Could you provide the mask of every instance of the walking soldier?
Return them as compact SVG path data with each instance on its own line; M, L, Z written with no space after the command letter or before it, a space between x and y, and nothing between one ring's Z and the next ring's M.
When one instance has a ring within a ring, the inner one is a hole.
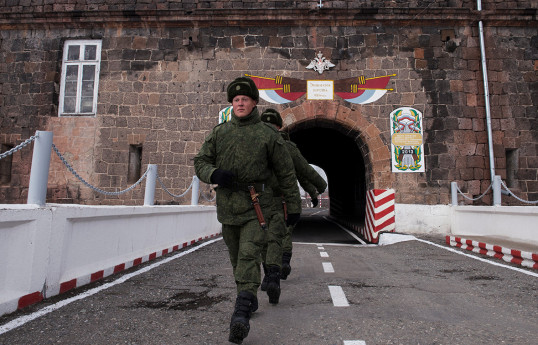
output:
M318 193L323 193L327 187L327 183L305 159L298 148L289 138L287 132L280 132L286 143L286 147L292 158L297 178L302 188L311 196L314 208L318 203ZM287 225L282 238L282 252L281 274L280 278L286 280L291 271L291 267L290 263L292 255L292 234L295 224ZM274 109L269 108L261 114L262 121L273 125L276 129L281 130L283 122L279 112ZM281 217L287 218L284 209L287 208L287 204L282 205L282 197L275 188L277 192L274 196L275 203L280 210ZM268 246L265 258L270 258L278 251L278 246ZM261 286L262 292L267 288L267 271Z
M196 174L203 182L217 184L217 218L223 226L222 231L224 240L227 245L237 288L237 295L234 312L231 319L229 341L240 344L250 331L250 314L257 309L257 290L260 284L261 250L268 233L264 229L274 213L273 200L273 192L267 182L272 174L276 176L283 196L294 219L298 220L301 209L299 193L292 161L285 147L285 143L276 130L262 122L256 106L259 100L259 92L251 78L241 77L229 84L227 91L228 100L233 106L232 117L230 121L217 125L206 138L204 143L194 160Z

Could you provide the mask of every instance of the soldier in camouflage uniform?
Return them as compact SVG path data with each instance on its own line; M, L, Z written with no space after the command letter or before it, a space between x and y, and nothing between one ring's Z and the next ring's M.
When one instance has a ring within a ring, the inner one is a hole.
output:
M203 182L218 184L216 189L217 217L222 226L223 237L228 249L237 288L237 295L234 312L231 319L229 341L240 344L248 334L250 328L249 321L252 312L257 309L257 290L260 284L260 272L261 250L267 236L266 231L262 229L260 220L270 220L274 213L272 189L266 183L273 173L278 180L280 189L288 205L289 213L288 224L296 223L300 219L301 204L292 161L285 147L285 143L276 130L261 121L256 105L259 99L258 89L250 78L241 77L230 83L227 89L228 100L234 106L231 120L216 126L206 138L204 143L194 160L196 174ZM249 185L255 188L263 216L258 217L249 192ZM280 271L278 267L271 267L271 271Z
M267 240L264 245L262 251L262 265L264 273L264 278L260 289L267 292L270 304L278 304L280 295L280 284L282 260L283 250L282 245L287 232L286 225L286 220L283 206L285 202L278 181L277 177L273 174L268 182L273 192L273 199L274 213L271 218L267 236ZM278 271L269 269L271 267L278 267ZM300 199L300 195L296 196Z
M296 145L289 139L289 135L284 132L280 132L286 142L286 146L292 158L297 178L302 188L311 196L313 207L318 206L318 193L323 193L327 187L327 183L307 161L302 155ZM291 271L290 263L292 255L292 238L293 226L287 226L282 241L282 252L281 279L285 280ZM282 119L278 111L270 108L262 113L261 117L263 122L273 124L279 131L282 127ZM283 216L282 200L281 195L277 193L274 198L276 207L280 209L281 216ZM276 247L267 247L267 259L275 254L270 251L276 252ZM267 273L261 286L262 291L266 290Z

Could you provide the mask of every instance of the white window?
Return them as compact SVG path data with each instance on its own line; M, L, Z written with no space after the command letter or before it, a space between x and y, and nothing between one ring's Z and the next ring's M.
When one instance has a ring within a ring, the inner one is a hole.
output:
M59 112L59 116L83 115L87 116L96 114L99 76L101 55L101 40L67 40L64 45L62 64L62 73L60 89Z

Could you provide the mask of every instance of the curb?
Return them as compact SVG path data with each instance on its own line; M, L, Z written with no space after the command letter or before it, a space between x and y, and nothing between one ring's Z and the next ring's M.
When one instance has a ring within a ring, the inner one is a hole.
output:
M481 254L500 259L506 262L513 263L521 266L538 270L538 253L534 253L517 250L504 247L466 239L460 237L450 236L446 236L446 244L452 246L472 251Z
M41 292L36 292L22 296L18 300L18 304L17 309L21 309L36 303L40 302L46 298L61 294L71 290L102 279L109 276L119 273L125 270L139 265L165 255L194 244L203 240L215 237L221 234L217 233L186 242L181 245L176 245L172 247L140 257L130 261L116 265L113 267L98 271L88 275L76 278L60 283L59 293L53 293L52 295L46 296Z

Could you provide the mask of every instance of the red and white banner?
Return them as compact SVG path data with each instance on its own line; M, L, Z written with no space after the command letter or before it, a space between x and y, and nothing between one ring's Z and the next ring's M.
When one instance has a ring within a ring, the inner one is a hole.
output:
M367 192L366 199L367 197L365 227L361 229L361 235L368 241L372 243L377 243L379 239L379 232L393 232L395 229L395 193L393 189L389 189L385 190L381 189L374 189Z

